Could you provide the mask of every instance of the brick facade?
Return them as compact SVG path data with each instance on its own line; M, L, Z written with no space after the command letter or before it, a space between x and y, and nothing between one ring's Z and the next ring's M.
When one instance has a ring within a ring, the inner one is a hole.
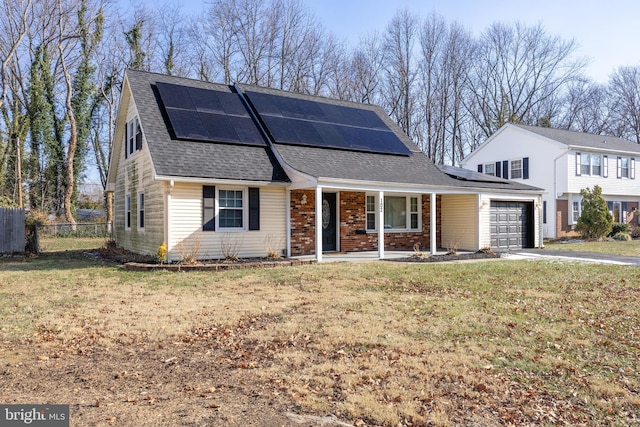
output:
M339 223L339 243L341 252L378 251L378 237L377 232L366 233L366 192L340 192L338 195ZM297 190L291 192L291 255L315 255L315 190ZM422 195L422 230L418 232L385 232L385 250L410 250L419 242L421 250L428 250L430 246L430 195ZM441 247L441 221L440 206L441 198L437 196L437 245Z
M291 252L292 256L315 254L315 190L296 190L290 192L290 200Z

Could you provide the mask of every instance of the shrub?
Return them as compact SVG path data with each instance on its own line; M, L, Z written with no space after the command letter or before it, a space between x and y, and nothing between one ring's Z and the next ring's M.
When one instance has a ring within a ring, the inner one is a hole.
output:
M616 235L616 234L623 233L629 233L630 229L629 225L624 223L614 222L612 226L612 229L608 236L612 237Z
M630 234L633 239L640 239L640 227L630 227Z
M628 241L632 240L632 239L629 233L623 232L619 232L612 236L614 240L623 241Z
M578 220L575 230L580 233L585 238L593 238L597 239L602 238L608 235L612 229L613 219L609 211L607 203L602 196L602 188L596 185L591 191L588 187L579 191L582 198L582 213Z
M162 264L166 262L167 256L167 246L165 242L164 242L158 247L157 254L157 259L160 264Z

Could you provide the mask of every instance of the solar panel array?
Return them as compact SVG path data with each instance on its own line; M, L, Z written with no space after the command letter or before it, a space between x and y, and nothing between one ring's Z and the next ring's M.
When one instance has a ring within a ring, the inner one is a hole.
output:
M157 87L176 138L210 142L224 142L263 146L267 145L265 141L238 94L158 82Z
M277 143L369 152L387 154L410 155L410 150L374 111L332 104L252 91L247 91L245 94L263 121L272 138Z
M410 150L374 111L332 104L327 102L313 101L286 96L247 91L246 96L263 122L267 131L276 143L387 154L410 155ZM263 146L267 143L239 95L235 93L157 82L157 88L176 138L190 140Z

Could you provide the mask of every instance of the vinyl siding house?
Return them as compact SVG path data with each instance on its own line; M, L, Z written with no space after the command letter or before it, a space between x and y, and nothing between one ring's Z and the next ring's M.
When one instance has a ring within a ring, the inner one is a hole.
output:
M497 249L540 246L541 189L524 184L456 168L435 166L379 107L238 84L229 86L139 71L126 70L118 113L107 190L114 193L114 234L117 245L137 253L154 255L163 241L167 246L169 260L177 261L189 254L201 259L221 259L231 252L241 257L263 257L274 251L288 257L310 255L321 261L325 252L377 251L381 259L387 250L412 250L417 243L422 251L454 246L462 250L477 250L491 246Z
M493 176L498 176L544 189L542 202L543 234L546 239L575 235L574 228L582 210L580 190L598 185L602 188L602 193L616 222L638 226L637 210L640 199L640 182L636 177L636 161L640 156L640 145L620 138L532 126L506 124L477 149L461 162L461 167Z

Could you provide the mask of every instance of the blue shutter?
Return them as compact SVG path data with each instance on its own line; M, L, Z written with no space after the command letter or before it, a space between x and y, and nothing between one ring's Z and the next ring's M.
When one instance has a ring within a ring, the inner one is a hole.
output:
M524 157L522 161L522 169L523 167L522 173L523 179L529 179L529 159L528 157Z
M259 188L249 188L249 230L260 230L260 205Z
M215 186L203 186L203 231L215 231ZM213 202L213 208L207 208L205 204L205 199L211 199ZM211 210L209 217L205 213L209 210Z
M495 171L496 177L501 177L501 162L496 162L495 165Z
M504 161L502 162L503 170L502 178L509 179L509 163L508 161Z
M480 173L484 172L483 171L483 166L482 164L478 164L477 167L477 171Z

